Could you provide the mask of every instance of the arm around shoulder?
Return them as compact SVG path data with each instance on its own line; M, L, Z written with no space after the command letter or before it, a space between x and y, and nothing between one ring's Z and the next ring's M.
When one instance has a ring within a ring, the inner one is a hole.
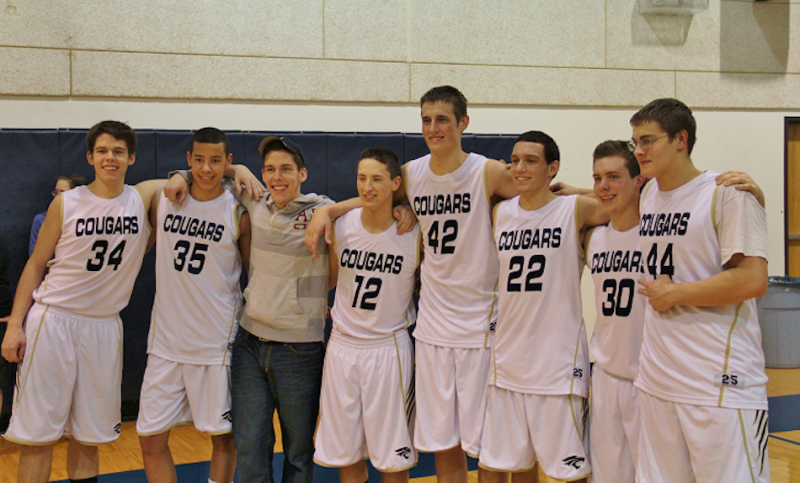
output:
M239 221L239 232L238 245L242 261L243 270L247 273L249 273L250 252L251 246L251 225L249 212L245 211L244 210Z
M486 171L488 187L490 196L494 197L498 197L502 199L509 199L518 195L517 190L513 183L513 179L510 171L506 168L506 164L496 160L487 160L487 169Z
M577 218L577 229L580 230L590 227L607 224L610 220L608 215L601 209L599 201L594 196L578 195L578 198L576 202L578 204L577 209L578 213Z

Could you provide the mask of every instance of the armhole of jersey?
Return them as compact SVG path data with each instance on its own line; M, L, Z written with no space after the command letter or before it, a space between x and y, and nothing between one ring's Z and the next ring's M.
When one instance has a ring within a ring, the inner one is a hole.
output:
M152 226L150 220L149 211L145 210L144 216L148 229L152 231ZM158 209L158 202L160 198L163 191L163 184L157 191L157 198L156 196L157 203L155 207L151 206L150 209ZM142 194L136 186L132 186L134 190L139 197L142 202L144 208L146 205L144 198Z
M421 228L420 228L417 239L416 250L416 263L415 267L419 269L421 262L421 255L423 248L422 238L423 234Z
M501 206L502 202L500 202L495 205L492 210L492 235L494 239L494 237L496 233L496 229L497 219L499 208Z
M587 231L583 246L583 253L584 257L585 265L590 268L589 265L588 254L591 238L593 234L597 227L592 227Z
M334 254L338 256L337 245L338 247L336 236L337 238L337 234L336 225L347 213L346 214L332 221L331 226L331 245L329 248L329 253L332 257Z
M240 234L240 222L241 218L246 210L242 204L237 201L233 208L233 212L236 232L235 230L235 240L238 241Z
M578 227L578 218L579 200L582 195L578 194L575 200L574 211L574 224L576 231L576 235L578 247L579 255L584 261L586 258L586 252L584 247L581 241L580 234L580 230Z
M713 194L711 206L711 218L714 230L719 241L720 235L720 231L718 223L719 221L717 215L717 208L718 196L722 194L720 191L720 186L716 186Z
M484 188L487 202L491 210L492 205L491 194L490 195L488 175L489 165L492 160L487 158L487 159L484 165L483 182L484 180Z
M401 176L405 191L406 198L411 206L412 211L414 211L413 204L411 201L411 196L409 192L410 182L408 174L408 168L411 162L407 162L401 166ZM414 212L416 217L416 212Z
M641 209L641 203L645 196L653 185L654 181L651 179L647 180L646 178L645 184L640 192L639 203L640 211Z
M63 235L64 225L64 219L65 203L65 199L62 194L62 200L60 208L60 216L61 220L60 224ZM46 216L45 214L45 218L46 220ZM40 228L41 230L41 226L40 224Z

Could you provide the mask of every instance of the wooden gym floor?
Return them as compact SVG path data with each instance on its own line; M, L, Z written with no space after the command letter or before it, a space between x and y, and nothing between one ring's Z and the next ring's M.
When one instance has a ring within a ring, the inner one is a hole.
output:
M788 429L770 433L769 448L770 470L773 483L800 483L800 369L768 369L768 395L771 399L771 428ZM143 465L134 422L125 422L119 440L111 445L101 447L100 474L119 473L114 481L126 481L124 473L142 469ZM169 441L175 462L179 465L208 461L211 453L210 438L191 427L174 428ZM1 440L0 445L0 483L16 483L19 451L16 446ZM62 441L55 446L51 481L66 480L66 442ZM436 483L431 470L431 476L414 478L414 483ZM477 483L477 471L470 471L470 483ZM141 481L141 473L135 478L132 472L129 481ZM276 452L282 451L279 431ZM541 483L553 481L540 474Z

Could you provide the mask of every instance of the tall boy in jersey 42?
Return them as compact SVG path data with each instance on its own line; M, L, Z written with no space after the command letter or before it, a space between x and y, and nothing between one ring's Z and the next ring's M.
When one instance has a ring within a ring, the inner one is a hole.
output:
M643 188L640 201L640 244L646 267L640 292L648 298L639 370L635 383L638 389L642 424L639 469L642 482L769 482L766 378L754 297L763 296L767 286L766 236L766 213L751 194L733 188L716 186L715 173L697 170L690 156L696 137L696 123L689 107L674 99L659 99L648 104L631 118L633 133L631 144L644 176L655 179Z
M387 148L370 148L362 152L358 167L358 191L364 207L350 212L336 220L330 253L331 283L336 286L336 299L332 313L333 326L326 354L321 399L320 421L316 439L315 461L321 465L338 467L342 483L364 483L368 478L365 458L369 458L375 468L382 472L382 482L408 482L408 469L416 464L416 452L412 443L415 404L413 346L406 328L414 322L413 289L419 254L419 227L398 236L392 212L392 195L400 186L400 163L395 154Z
M498 263L491 236L491 201L492 197L509 198L517 193L503 164L475 153L467 153L462 150L461 137L469 122L466 97L450 85L430 89L421 99L422 134L431 153L403 165L403 183L396 193L395 202L409 201L419 220L424 244L421 266L421 286L419 314L414 335L416 339L416 380L417 414L414 437L417 450L435 453L437 479L444 483L466 483L467 475L465 452L474 455L479 454L494 325L497 317L496 290ZM307 245L314 248L323 228L330 225L328 214L340 215L337 208L318 210L308 230Z
M591 473L585 429L589 391L589 356L581 306L580 280L583 263L582 238L586 228L607 222L595 199L584 196L556 196L549 187L560 166L559 149L551 137L539 131L530 131L519 136L511 156L511 174L519 196L500 203L494 209L494 237L500 264L499 295L499 317L493 350L492 366L483 435L481 441L480 466L492 471L484 473L493 481L502 481L500 471L511 471L536 481L538 464L549 477L562 481L572 481L584 478Z
M191 138L187 158L194 179L183 205L172 204L160 191L154 198L151 220L156 232L156 293L148 342L148 361L141 390L140 407L137 421L146 475L151 483L178 481L168 444L170 429L179 424L193 421L196 428L210 434L213 447L209 476L210 482L229 483L234 479L235 451L231 429L231 404L229 372L231 345L236 333L237 319L243 302L239 282L242 267L249 266L250 228L249 217L232 193L222 186L223 177L232 160L228 138L222 131L209 127L196 131Z

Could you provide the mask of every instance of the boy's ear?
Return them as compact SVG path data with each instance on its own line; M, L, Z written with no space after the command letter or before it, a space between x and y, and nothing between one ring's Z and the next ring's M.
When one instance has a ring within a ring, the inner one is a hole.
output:
M308 174L306 168L302 168L299 172L299 179L301 183L305 182L307 178Z

